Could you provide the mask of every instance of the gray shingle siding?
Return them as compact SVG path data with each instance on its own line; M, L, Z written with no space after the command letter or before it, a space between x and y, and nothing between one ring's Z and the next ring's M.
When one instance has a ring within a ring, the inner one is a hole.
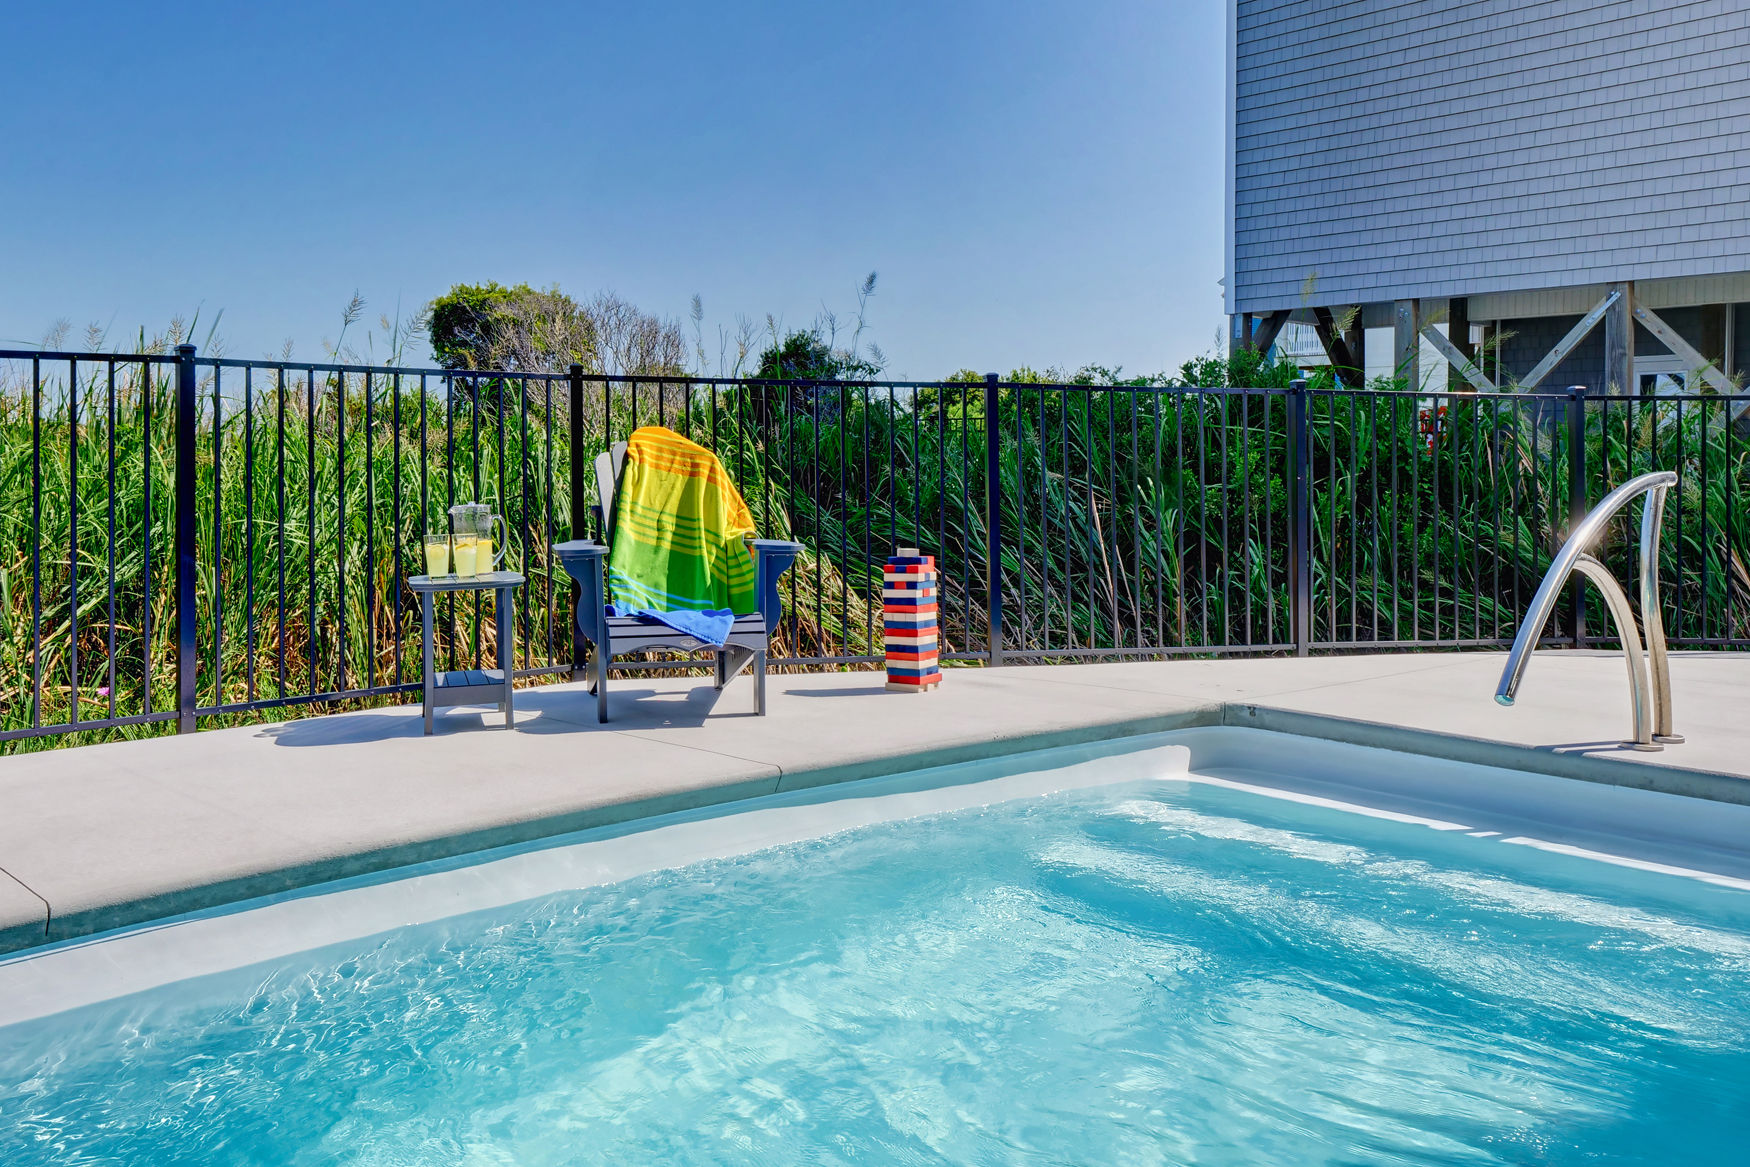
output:
M1317 303L1342 303L1456 295L1750 270L1750 5L1741 0L1593 0L1479 0L1467 3L1373 0L1238 0L1234 11L1233 312L1299 307L1305 278L1317 272Z

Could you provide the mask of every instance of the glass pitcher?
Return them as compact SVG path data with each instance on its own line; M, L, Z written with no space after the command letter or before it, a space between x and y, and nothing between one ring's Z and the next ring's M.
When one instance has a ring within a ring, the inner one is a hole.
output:
M470 502L450 507L449 512L452 533L451 548L456 576L469 577L492 572L504 557L508 540L508 526L503 516L493 514L489 505Z

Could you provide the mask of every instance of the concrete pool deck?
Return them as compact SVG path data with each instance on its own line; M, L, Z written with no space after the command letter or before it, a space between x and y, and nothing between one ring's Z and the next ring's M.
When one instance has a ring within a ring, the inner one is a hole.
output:
M1674 654L1675 727L1689 742L1646 755L1619 747L1628 725L1627 681L1620 653L1545 652L1534 660L1515 708L1492 701L1503 653L1447 653L956 669L932 695L887 693L877 672L772 676L770 717L752 716L752 684L744 677L718 695L706 679L618 679L610 689L610 724L601 726L581 685L519 690L517 730L506 733L497 714L458 709L440 715L438 734L424 737L418 705L0 758L0 953L374 871L739 799L1027 750L1200 725L1237 725L1750 805L1750 654Z

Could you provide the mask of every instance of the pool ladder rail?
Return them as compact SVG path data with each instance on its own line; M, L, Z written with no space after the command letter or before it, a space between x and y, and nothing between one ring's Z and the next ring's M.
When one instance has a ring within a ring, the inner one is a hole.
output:
M1512 706L1532 653L1565 584L1575 571L1589 579L1604 596L1626 658L1631 690L1633 737L1622 744L1636 750L1652 752L1685 740L1672 729L1672 700L1666 642L1662 623L1658 578L1658 553L1666 492L1679 481L1676 473L1664 470L1639 476L1613 490L1590 511L1566 540L1544 578L1516 635L1494 699L1501 705ZM1647 644L1644 651L1633 612L1624 590L1603 563L1588 553L1611 518L1628 503L1642 494L1648 496L1643 504L1640 545L1640 603Z

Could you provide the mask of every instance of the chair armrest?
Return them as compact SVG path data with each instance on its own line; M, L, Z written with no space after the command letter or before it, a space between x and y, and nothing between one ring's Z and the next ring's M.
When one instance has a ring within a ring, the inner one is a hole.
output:
M554 545L553 549L561 566L579 585L575 622L576 630L605 652L608 648L604 584L604 566L608 548L591 540L575 540Z
M606 545L592 540L582 539L554 544L553 550L561 566L581 584L586 583L585 575L594 574L599 578L600 568L610 549Z
M750 539L748 543L754 555L756 570L756 599L759 610L765 618L768 635L774 634L781 618L782 608L777 586L778 581L804 547L800 543L780 540Z

